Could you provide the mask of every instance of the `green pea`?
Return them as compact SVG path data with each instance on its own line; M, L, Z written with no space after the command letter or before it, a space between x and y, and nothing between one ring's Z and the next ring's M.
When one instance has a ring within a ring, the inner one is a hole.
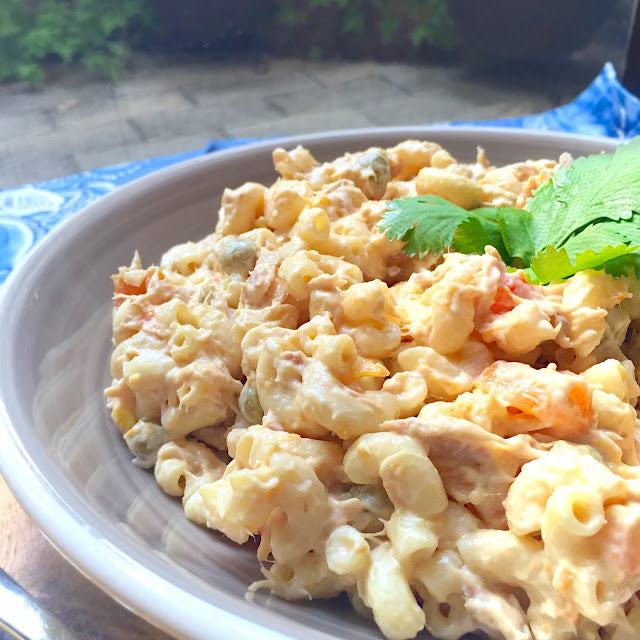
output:
M360 163L363 169L363 175L369 180L379 187L385 186L391 178L391 171L389 162L386 156L379 150L372 150L364 155L361 159Z
M158 451L165 443L169 441L169 437L165 430L161 425L147 421L138 421L124 436L125 441L132 454L135 455L134 464L143 468L149 468L155 465Z
M223 246L219 254L221 266L224 272L229 274L234 273L247 273L253 269L257 260L257 248L254 243L248 240L240 238L229 238Z
M264 411L261 405L256 389L249 384L245 384L239 396L239 404L240 410L244 418L252 425L261 423L262 419L264 415Z

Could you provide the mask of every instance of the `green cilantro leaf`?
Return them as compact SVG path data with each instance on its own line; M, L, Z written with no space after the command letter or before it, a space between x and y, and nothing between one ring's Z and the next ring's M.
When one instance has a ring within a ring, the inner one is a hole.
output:
M570 258L566 249L562 247L558 250L549 246L533 257L531 261L531 270L540 284L546 284L553 281L561 280L583 270L598 268L609 261L634 252L639 246L629 246L623 243L617 246L608 246L597 252L588 249Z
M451 247L456 251L467 254L482 253L487 245L492 245L498 250L503 260L509 260L509 253L506 248L500 231L497 210L487 209L486 211L495 215L476 214L478 210L471 212L468 218L460 224L455 233Z
M527 203L527 209L535 214L535 226L534 239L537 251L548 245L558 248L563 245L575 231L601 219L621 220L630 218L640 205L640 173L639 169L640 137L634 139L628 144L619 146L614 153L592 155L575 159L569 168L561 166L547 183L538 189Z
M469 213L464 209L437 196L431 195L415 197L407 197L394 200L389 205L380 227L391 239L400 239L405 243L404 248L405 253L410 256L431 252L438 255L452 246L453 237L456 230L463 222L469 218Z
M514 258L521 260L523 264L529 264L532 256L536 253L534 238L534 217L528 210L510 209L505 209L499 220L499 229L508 254ZM505 261L508 265L511 261Z
M544 283L554 280L558 280L584 269L605 266L610 261L632 253L640 246L640 214L633 214L629 220L607 220L595 223L577 232L564 243L558 253L567 257L569 264L561 268L558 263L558 256L553 253L553 248L548 246L531 259L531 267L539 281Z
M640 278L640 251L634 251L634 252L627 254L604 263L602 267L604 271L615 277L628 276L635 276L636 278Z
M408 255L443 252L450 249L465 253L483 253L486 245L494 245L509 269L522 268L532 281L545 283L566 278L583 269L604 269L615 276L634 272L640 278L640 148L640 136L611 152L575 159L570 167L558 166L550 181L539 188L528 201L526 210L507 208L481 208L467 211L437 196L427 195L397 199L389 203L380 225L390 239L401 239Z
M598 251L608 246L622 243L640 245L640 214L635 214L628 220L613 221L609 220L597 222L577 232L566 241L563 246L569 254L577 254L588 249Z

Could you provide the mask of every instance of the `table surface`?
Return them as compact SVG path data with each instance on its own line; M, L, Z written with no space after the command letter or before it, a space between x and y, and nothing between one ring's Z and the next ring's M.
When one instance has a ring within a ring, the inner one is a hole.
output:
M125 638L129 640L169 640L169 636L146 622L113 600L68 563L52 546L17 502L0 475L0 566L38 601L76 633L79 640L91 639L110 640Z

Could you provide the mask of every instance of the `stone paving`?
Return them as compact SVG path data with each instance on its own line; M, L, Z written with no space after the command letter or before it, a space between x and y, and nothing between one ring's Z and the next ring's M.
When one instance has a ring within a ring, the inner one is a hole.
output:
M423 124L454 120L480 120L514 116L543 111L572 100L596 75L606 58L585 72L566 75L561 80L539 76L503 82L489 78L476 78L460 66L359 62L317 62L297 60L283 60L220 62L187 60L170 63L161 60L139 57L130 71L119 83L89 79L81 73L68 73L37 90L20 83L0 86L0 188L45 180L107 165L199 149L212 139L239 137L261 137L360 127Z

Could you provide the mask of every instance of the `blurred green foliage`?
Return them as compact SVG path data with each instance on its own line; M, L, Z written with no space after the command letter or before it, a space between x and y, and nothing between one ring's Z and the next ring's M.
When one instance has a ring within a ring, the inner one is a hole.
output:
M203 42L214 48L219 39L224 49L229 33L245 34L244 44L257 43L257 47L277 55L306 55L321 58L337 55L378 57L397 52L401 57L424 46L442 50L451 49L455 44L454 30L447 9L447 0L398 0L392 5L386 0L247 0L243 3L226 0L200 0L196 5L187 0L0 0L0 81L23 80L36 84L43 82L49 63L78 64L94 74L117 78L125 68L133 49L156 48L194 50ZM256 14L246 8L256 2Z
M323 23L330 11L337 13L342 38L348 38L356 41L367 38L375 44L389 45L394 40L408 44L416 50L425 44L444 51L455 48L457 41L453 25L447 9L447 0L401 0L391 3L386 0L308 0L304 3L297 0L278 0L277 5L276 18L283 26L295 28L317 22L317 33L322 39ZM318 45L311 34L310 50L315 50L317 55Z
M130 53L131 31L133 26L148 25L152 15L148 0L45 0L38 1L15 0L1 0L0 5L0 80L25 80L38 85L44 78L43 62L60 61L67 63L78 63L91 72L115 78L122 72Z

